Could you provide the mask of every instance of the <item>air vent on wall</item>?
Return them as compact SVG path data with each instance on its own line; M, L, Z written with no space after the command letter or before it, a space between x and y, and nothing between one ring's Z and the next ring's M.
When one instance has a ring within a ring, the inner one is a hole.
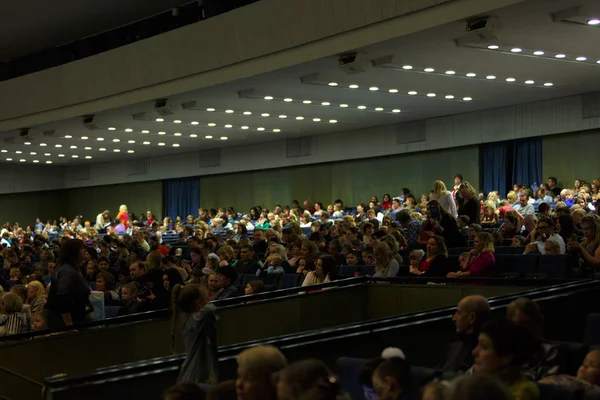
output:
M595 93L590 93L582 95L582 118L584 119L595 118L600 117L600 92L593 92Z
M211 149L207 150L198 152L199 164L199 168L204 168L217 167L221 165L221 149Z
M397 126L396 141L397 145L420 142L426 141L426 121L424 120L422 121L416 121L403 124Z
M143 175L147 174L148 159L147 158L143 158L141 159L136 159L131 161L128 166L129 172L129 176L139 175Z
M85 165L79 165L74 167L70 168L70 172L71 178L74 181L85 181L90 180L90 167Z
M306 157L311 155L311 137L306 137L308 138L304 138L288 139L286 141L286 158L291 158Z

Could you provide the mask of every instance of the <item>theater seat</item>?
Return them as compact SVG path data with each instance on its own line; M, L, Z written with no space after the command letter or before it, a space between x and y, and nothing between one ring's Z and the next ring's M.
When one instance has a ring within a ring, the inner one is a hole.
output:
M596 313L592 313L588 315L586 322L584 338L584 343L591 347L595 346L600 345L600 314Z
M375 272L375 266L373 265L365 265L361 266L361 275L368 276L372 276Z
M510 272L516 272L514 269L512 261L513 261L513 256L506 254L500 254L496 255L495 253L495 257L497 269L499 273Z
M354 277L354 274L358 272L359 266L355 265L344 265L346 266L341 266L339 269L339 275L343 277Z
M120 306L105 306L105 318L113 318L117 316L119 311L122 307Z
M543 273L547 274L550 278L565 278L569 275L569 271L574 263L573 255L568 254L559 254L555 255L540 255L539 260L537 271L539 273Z
M282 274L270 274L262 273L260 279L261 277L265 285L270 285L277 286L279 283L280 278Z
M578 370L589 350L588 346L582 343L572 342L552 342L558 346L558 355L557 353L559 369L558 373L576 376Z
M297 286L297 282L299 277L298 274L285 274L281 276L280 284L280 288L283 289L293 288L293 287Z
M514 254L513 252L513 248L509 246L499 246L495 247L495 254L499 254L497 255L503 254L501 255L508 254Z
M536 272L538 264L539 256L538 254L528 254L522 255L512 256L511 262L513 266L512 272L516 272L522 275L530 274Z
M540 400L568 400L576 398L575 395L576 391L575 389L557 385L538 383L538 388L540 392Z

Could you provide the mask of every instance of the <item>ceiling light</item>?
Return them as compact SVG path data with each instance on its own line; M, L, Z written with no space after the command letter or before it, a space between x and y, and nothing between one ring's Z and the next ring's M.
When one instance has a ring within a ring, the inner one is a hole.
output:
M544 55L544 51L537 50L539 51L534 51L533 55L534 53L534 55L539 56Z
M291 98L284 98L284 100L282 101L287 102L293 102L293 99Z
M149 141L145 141L141 144L146 145L150 145L150 142Z
M211 127L215 127L216 125L216 123L208 123L208 126Z
M207 139L211 139L214 137L212 136L208 135L204 137Z
M370 92L371 91L375 91L379 90L379 88L375 86L371 86L373 87L369 87Z
M338 83L334 82L331 82L327 84L332 87L338 86Z
M375 107L375 111L381 111L385 110L381 107L377 107L376 109Z
M349 85L349 88L352 89L358 89L359 87L359 85L353 84Z
M544 83L544 85L545 87L549 87L553 86L553 83L547 82L548 83Z
M321 119L319 118L313 118L313 122L321 122Z
M263 131L266 129L263 127L259 127L258 126L257 131Z
M588 58L584 56L580 56L576 58L576 61L586 61L587 59Z
M58 157L61 158L65 157L65 155L63 154L58 154Z
M445 72L445 74L450 75L454 75L456 72L452 70L449 70Z
M136 151L133 150L128 150L127 153L132 154ZM177 147L175 145L172 146Z
M560 54L556 54L555 57L556 58L557 58L561 59L566 57L566 55L561 53Z
M87 159L92 159L92 156L88 156L90 155L84 157Z
M117 129L114 127L109 127L108 130L110 131L114 131ZM158 119L157 120L158 122Z
M40 146L43 147L47 146L47 144L45 143L40 143Z
M393 109L392 112L395 113L399 113L402 111L399 109Z
M268 117L271 115L268 113L262 113L261 116L264 117Z
M322 102L321 105L324 106L330 106L330 102Z
M0 152L5 153L9 152L8 151L4 149L3 149L1 150L0 151Z
M83 136L82 135L81 140L87 140L90 139L86 136Z
M128 140L128 143L131 144L135 144L135 140Z
M303 104L310 104L313 102L310 100L303 100Z
M514 78L510 77L505 79L507 80L505 81L510 82L514 82L517 80Z
M56 144L55 146L56 148L60 148L63 146L60 144Z
M104 141L104 138L100 137L99 138L98 136L97 141Z
M12 161L12 158L7 158L6 161Z
M230 114L234 113L234 110L229 109L224 112Z
M427 97L434 97L437 95L434 93L429 93L428 92Z
M92 150L92 148L90 147L85 147L84 149L88 151Z
M24 142L25 145L31 145L31 142Z
M164 142L160 142L159 141L158 146L165 146L165 143Z
M596 25L600 25L600 19L596 18L592 19L587 22L589 26L590 25L594 26Z
M271 96L265 96L264 99L267 100L273 100L273 97Z
M116 143L120 142L120 139L116 138L112 140L112 141Z
M46 160L46 164L52 164L52 161L48 160L47 162ZM11 161L9 159L6 160Z
M69 149L77 149L77 146L73 145L69 147L71 148Z
M18 161L22 162L26 162L26 160L25 159L21 159Z
M390 88L389 93L398 93L398 89L391 89Z
M452 95L446 95L445 98L448 99L454 99L454 96Z
M162 118L158 118L157 117L156 122L162 122L165 120Z
M402 68L405 70L412 70L413 68L413 66L409 65L404 65Z
M433 68L425 68L424 71L427 72L433 72L436 70Z
M181 124L183 122L180 120L174 120L173 123L177 124Z
M363 105L359 105L357 108L361 110L363 110L367 108L367 107Z
M197 121L193 121L192 120L191 125L199 125L199 122ZM143 132L141 133L149 133L147 132L141 131Z
M281 129L277 128L273 129L273 132L277 132L275 133L281 132Z
M33 163L39 163L39 160L33 160Z
M125 129L125 132L133 132L133 129L129 128Z
M176 143L172 144L172 147L180 147L180 144Z
M493 50L495 50L499 48L499 46L495 45L490 45L486 48Z
M213 112L216 110L213 108L207 108L206 111L209 112Z
M529 80L525 81L525 84L531 85L535 83L533 80Z
M245 111L244 113L243 111L243 115L250 115L253 113L249 111Z
M334 124L338 122L337 120L333 119L328 121L330 122L328 123L330 123Z
M279 118L282 119L286 119L287 117L287 115L279 115Z
M297 115L296 120L304 120L304 117L300 116L298 116Z
M98 150L102 152L106 151L106 148L99 148Z
M229 129L233 127L231 124L227 124L223 126L226 128Z
M151 132L148 130L142 130L141 133L145 134L149 134ZM194 124L193 122L192 124Z
M175 135L173 136L178 136L178 137L183 135L179 132L177 132L173 134Z
M408 95L416 95L419 94L415 91L410 91L409 90Z
M523 51L522 50L521 48L513 48L512 47L511 52L515 53L519 53Z
M228 140L228 137L223 136L219 138L222 140Z
M14 152L17 154L22 154L22 151L18 150Z
M52 155L50 154L52 153L44 153L44 156L48 156L47 157Z
M476 77L476 73L467 73L466 76L469 77Z
M68 139L72 138L72 136L70 135L65 135L64 137Z
M464 96L463 101L472 101L472 98L470 97L465 97Z
M247 126L241 126L241 129L243 130L247 130L250 128Z
M72 155L72 158L77 158L80 156L76 155Z
M158 135L166 135L166 132L162 131L158 132Z
M487 78L485 79L492 80L496 79L496 76L493 75L489 75L485 77Z
M120 149L116 148L117 149L113 149L113 152L120 152Z

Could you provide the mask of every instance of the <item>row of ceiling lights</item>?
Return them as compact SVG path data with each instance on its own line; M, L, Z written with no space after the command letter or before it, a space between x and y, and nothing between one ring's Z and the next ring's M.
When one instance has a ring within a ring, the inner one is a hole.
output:
M352 106L348 104L342 103L323 102L319 104L322 106L337 106L344 109L348 108L353 109L375 111L380 112L385 111L385 108L381 107L370 108L364 105ZM264 96L264 99L269 101L274 100L282 101L272 96ZM303 100L302 104L310 105L312 104L319 105L318 103L314 103L310 100ZM438 95L435 93L427 93L425 97L433 98ZM419 95L417 91L410 91L406 94L413 96ZM389 110L393 113L399 113L402 111L396 108ZM445 98L448 99L453 99L456 97L452 95L446 95ZM463 100L466 101L471 101L474 100L470 97L464 97ZM349 85L349 88L354 89L358 88L358 85ZM379 87L371 87L370 90L379 90ZM287 101L284 97L283 102Z
M561 60L572 61L584 62L591 61L588 57L581 55L569 55L565 53L561 53L549 52L542 50L529 50L518 47L505 47L497 45L488 45L486 49L493 50L497 50L506 52L510 52L516 54L521 54L531 56L531 55L541 57L549 58L553 58ZM600 60L597 60L596 63L600 65Z

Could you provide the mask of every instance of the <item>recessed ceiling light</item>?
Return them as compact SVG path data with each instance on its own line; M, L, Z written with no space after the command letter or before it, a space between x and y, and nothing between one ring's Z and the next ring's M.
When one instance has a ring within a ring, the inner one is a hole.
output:
M229 129L233 127L231 124L227 124L223 126L226 128Z
M578 56L576 59L576 61L586 61L587 59L587 57L583 56Z
M228 137L222 136L221 138L220 136L220 140L228 140Z
M247 126L241 126L241 129L243 130L247 130L250 128Z
M172 144L172 147L180 147L180 144L176 143Z
M257 131L263 131L266 129L263 127L259 127L258 126Z
M208 123L208 126L211 127L215 127L216 125L216 123Z
M98 136L97 141L104 141L104 138L100 137L99 138Z
M415 91L410 91L409 90L408 95L416 95L419 94Z
M108 130L110 131L114 131L117 129L114 127L109 127ZM160 120L159 122L161 122ZM158 122L158 119L157 120Z
M534 53L533 54L537 56L539 56L544 55L544 51L538 50L539 51L534 51Z
M166 135L166 132L162 131L158 132L158 135Z
M191 125L199 125L199 122L197 121L193 121L192 120ZM149 133L147 132L141 131L143 132L141 133Z
M22 151L18 150L14 152L17 154L22 154Z
M4 149L0 150L1 153L7 153L8 151Z
M142 130L141 133L146 134L150 133L150 131L148 130Z
M279 118L282 119L286 119L287 117L287 115L279 115Z
M470 97L463 97L463 101L472 101L472 98Z
M90 155L84 157L87 159L92 159L92 156L88 156Z
M133 132L133 129L129 128L127 128L126 127L125 132Z
M357 108L361 110L363 110L367 108L367 107L363 105L359 105Z
M553 83L548 82L543 84L545 85L543 86L549 87L553 86Z
M476 73L467 73L466 76L469 77L475 77L477 76Z
M47 156L51 156L51 153L44 153L44 156L49 157Z
M284 98L284 100L282 101L287 102L293 102L293 99L291 98Z
M63 146L60 144L56 144L55 146L56 148L60 148Z
M373 91L378 91L379 89L378 87L374 86L368 88L370 89L368 90Z
M98 150L102 152L106 151L106 148L99 148Z
M265 96L264 99L267 100L273 100L273 97L271 96Z
M136 151L133 150L127 150L127 153L132 154Z
M452 95L446 95L445 98L448 99L454 99L454 96Z
M321 122L321 118L313 118L313 122Z
M31 145L31 142L24 142L25 145Z
M92 150L92 148L90 147L85 147L84 149L88 151Z
M425 68L424 71L427 72L433 72L436 70L433 68Z
M208 135L204 137L207 139L211 139L214 137L212 136Z
M179 132L177 132L173 134L175 135L173 136L177 136L178 137L183 135Z
M485 77L487 78L485 79L492 80L496 79L496 76L493 75L489 75Z
M499 48L499 46L495 45L490 45L486 48L493 50L495 50Z
M152 144L148 141L145 141L141 144L145 145L149 145Z
M321 105L324 106L330 106L331 103L329 102L322 102Z
M592 19L587 22L590 25L594 25L592 26L599 25L600 25L600 19L597 18L593 18L595 19Z
M47 162L46 160L46 164L52 164L52 161L48 160Z
M281 132L281 129L277 128L273 129L273 132L277 132L275 133Z
M164 119L162 118L158 118L157 117L156 122L164 122Z
M452 70L449 70L445 72L445 74L450 75L454 75L456 72Z
M131 144L135 144L135 140L128 140L128 143Z
M297 115L296 120L304 120L304 117L302 116L298 116Z
M310 104L313 102L310 100L303 100L303 104Z
M12 161L12 158L7 158L6 161Z
M118 148L114 149L113 148L113 152L120 152L120 149L116 149Z
M86 136L83 136L82 135L81 140L87 140L90 138Z
M209 112L213 112L216 110L213 108L207 108L206 111Z
M531 85L535 83L533 80L527 80L526 79L525 84Z
M47 146L47 144L45 143L40 143L40 146L43 147Z
M244 113L243 111L243 115L250 115L253 113L249 111L245 111Z
M413 68L413 66L409 65L404 65L402 68L406 70L412 70Z
M33 163L39 163L39 160L33 160Z
M521 48L513 48L512 47L511 52L515 53L519 53L523 51L522 50Z
M224 112L230 114L234 113L234 110L229 109Z
M26 160L25 159L21 159L18 161L22 162L26 162Z
M566 55L561 53L560 54L556 54L555 57L556 58L563 59L561 58L566 58Z
M72 138L72 136L70 135L65 135L64 137L68 139Z
M381 107L377 107L376 109L375 107L375 111L382 111L385 109Z
M338 86L338 83L334 82L330 82L329 84L328 82L328 85L333 87Z
M338 122L337 120L333 119L328 121L330 122L328 123L330 123L334 124Z
M507 80L505 81L510 82L514 82L517 80L514 78L510 77L505 79Z
M112 140L112 141L116 143L120 142L120 139L116 138Z
M395 113L399 113L402 111L399 109L393 109L392 112Z
M359 87L359 85L353 84L349 85L349 88L352 89L358 89Z
M398 93L398 89L389 89L389 93Z
M72 158L79 158L79 156L77 155L72 155Z
M160 142L159 141L158 146L165 146L165 143L164 142Z
M60 158L64 158L65 156L65 154L58 154L59 159Z
M73 145L69 147L71 148L69 149L77 149L77 146Z
M429 93L428 92L427 97L434 97L437 95L434 93Z
M174 120L173 123L177 124L181 124L183 122L180 120Z
M271 115L268 113L262 113L261 116L264 117L268 117Z

